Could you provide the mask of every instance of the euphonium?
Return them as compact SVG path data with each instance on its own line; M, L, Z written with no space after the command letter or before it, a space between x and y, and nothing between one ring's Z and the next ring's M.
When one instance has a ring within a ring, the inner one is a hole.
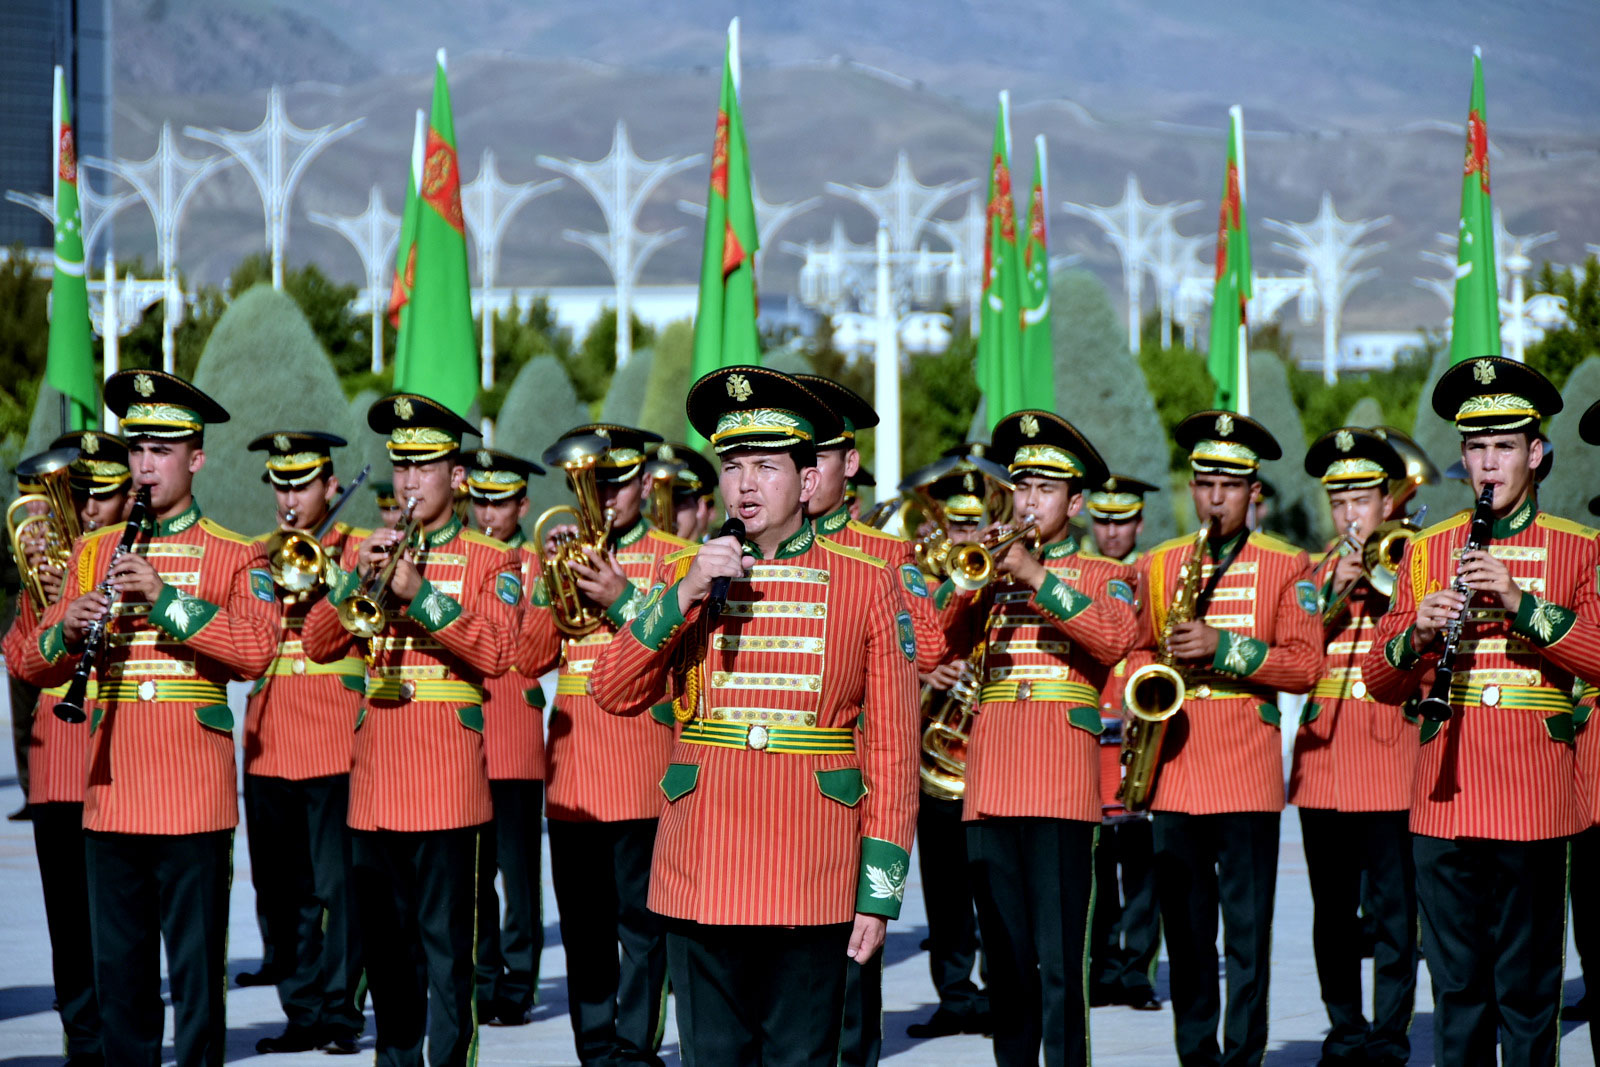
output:
M1031 514L1026 516L1021 527L999 536L992 529L979 541L951 542L944 558L944 566L949 578L959 589L975 591L984 587L992 580L996 572L996 561L1006 547L1019 540L1028 540L1030 551L1036 551L1040 530Z
M558 535L553 552L542 562L542 578L549 596L553 619L558 630L569 636L581 636L591 632L600 625L603 614L596 606L584 600L571 569L573 564L589 565L585 549L604 551L614 517L610 510L601 508L595 470L596 465L610 443L599 435L585 434L564 439L542 454L544 462L564 469L578 506L556 505L540 514L534 526L534 542L542 547L545 543L546 527L559 516L570 515L577 527L577 536L567 533Z
M653 527L668 534L675 534L676 516L673 500L676 477L686 467L681 461L657 459L647 460L642 471L648 487L646 515Z
M71 462L79 455L76 449L58 447L18 463L16 474L20 480L38 483L42 491L19 496L7 509L6 522L14 558L35 609L42 613L47 606L47 597L36 565L45 562L64 569L70 557L73 543L82 533L69 485ZM37 538L43 556L32 564L28 562L27 541L29 536ZM43 505L38 513L28 514L28 508L34 505Z
M345 629L359 638L369 640L381 634L387 626L385 602L395 569L401 557L420 532L421 524L414 516L417 501L415 497L408 497L405 503L403 514L396 528L401 531L401 538L394 544L386 561L360 588L350 594L337 605L337 615Z
M1120 760L1126 771L1116 797L1131 811L1144 809L1150 802L1168 722L1182 707L1186 696L1186 681L1167 645L1175 626L1195 620L1200 587L1204 550L1213 525L1209 518L1195 536L1189 557L1180 568L1176 590L1157 639L1156 660L1133 671L1126 680L1124 702L1131 716L1125 727Z

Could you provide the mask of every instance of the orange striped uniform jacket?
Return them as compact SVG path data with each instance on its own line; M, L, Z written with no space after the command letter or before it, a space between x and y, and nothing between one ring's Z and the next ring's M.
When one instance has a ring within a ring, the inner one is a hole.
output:
M660 914L712 924L814 925L850 922L855 912L897 917L903 897L918 804L919 733L914 633L897 574L875 557L820 537L809 520L768 560L759 559L747 575L732 582L724 612L714 624L700 602L680 613L676 587L699 548L690 548L664 562L646 609L602 653L591 683L599 707L618 716L638 715L669 694L685 721L659 785L665 798L650 878L649 908Z
M29 782L27 804L59 802L83 803L86 787L86 770L90 737L87 723L70 724L57 717L52 710L66 693L67 686L63 684L39 692L28 744ZM25 645L37 639L40 619L28 597L22 595L16 618L0 649L10 673L31 685L33 680L22 676L20 668L25 657ZM91 681L90 697L95 688Z
M1514 617L1486 593L1474 598L1460 639L1450 700L1455 713L1447 723L1422 722L1419 737L1421 744L1411 803L1412 832L1442 838L1470 837L1517 841L1565 837L1589 826L1588 800L1575 777L1573 699L1575 676L1600 679L1600 601L1596 589L1600 556L1594 529L1539 511L1531 500L1493 527L1489 553L1502 561L1525 594ZM1393 604L1382 620L1362 666L1365 680L1380 700L1404 700L1423 671L1438 661L1436 651L1420 656L1412 650L1410 632L1422 597L1450 585L1469 532L1470 511L1464 511L1418 534L1401 564Z
M1025 585L998 578L978 593L963 591L947 580L934 596L953 651L964 656L986 638L978 709L968 741L963 816L967 821L989 816L1031 816L1099 822L1102 816L1098 738L1103 728L1098 702L1112 666L1125 656L1135 637L1133 570L1115 561L1080 553L1076 539L1045 546L1041 558L1049 574L1037 592Z
M1317 591L1310 579L1308 556L1303 550L1267 534L1255 531L1236 535L1248 537L1210 596L1202 621L1220 632L1218 647L1210 665L1186 671L1188 693L1182 710L1168 722L1150 810L1201 814L1282 811L1284 793L1278 692L1301 693L1310 690L1321 673L1323 647ZM1176 592L1181 565L1188 559L1195 538L1188 536L1168 540L1142 557L1137 565L1141 604L1139 638L1128 662L1128 673L1153 660L1158 636ZM1215 564L1208 544L1202 569L1202 590L1210 580ZM1218 548L1224 559L1237 544L1236 539Z
M274 588L278 633L277 651L264 676L256 682L247 704L243 740L246 774L296 781L350 773L351 733L360 708L366 666L360 656L353 653L330 664L317 663L305 655L302 630L313 600ZM334 570L349 551L350 558L370 531L359 531L337 522L321 541ZM257 539L263 548L270 534Z
M911 616L917 647L916 669L920 673L928 673L950 658L944 630L939 622L925 578L916 561L914 547L911 542L852 519L847 505L815 521L817 533L835 542L884 560L895 571L902 586L906 607Z
M1600 824L1600 728L1591 729L1590 724L1600 699L1600 687L1580 680L1575 686L1574 722L1576 727L1575 758L1576 778L1582 810L1587 813L1588 825Z
M485 680L484 735L489 780L542 780L545 775L545 750L543 713L545 698L537 675L526 675L513 668L501 676ZM517 606L519 628L526 611L526 596L539 578L536 554L518 529L508 544L519 561L519 576L524 597Z
M1124 695L1128 666L1126 656L1111 667L1100 693L1100 705L1103 730L1099 738L1100 750L1099 758L1101 809L1105 819L1119 820L1128 814L1127 809L1117 797L1124 774L1121 762L1121 740L1127 714L1124 707ZM1141 554L1137 548L1121 559L1100 556L1092 536L1087 534L1079 541L1083 557L1105 558L1122 564L1132 571ZM1136 600L1133 606L1136 615L1140 608ZM1135 575L1128 580L1137 588Z
M157 523L133 548L157 569L166 584L155 603L122 601L115 605L103 656L97 668L97 698L89 719L90 747L85 794L85 828L92 831L147 834L190 834L233 828L237 823L235 745L225 683L258 677L270 663L275 645L273 586L258 545L207 520L193 503L182 514ZM69 565L68 592L45 612L37 640L24 643L20 673L44 686L68 683L80 657L66 648L61 622L71 601L102 582L121 538L123 523L97 530L78 542Z
M546 747L546 817L573 822L605 822L658 818L663 803L657 785L671 755L674 729L670 709L663 706L638 719L617 718L603 713L591 692L600 655L638 612L662 561L690 543L655 528L642 518L612 541L613 556L633 588L605 610L599 627L583 637L565 638L555 627L543 581L532 587L529 607L524 618L515 663L522 675L533 679L560 663L555 704L549 719Z
M1400 704L1376 701L1362 677L1362 663L1373 644L1379 622L1390 602L1364 578L1358 579L1331 627L1323 627L1327 640L1321 674L1303 710L1294 748L1288 800L1297 806L1346 812L1403 811L1409 808L1418 748L1417 719L1407 717ZM1324 606L1331 596L1331 576L1321 598Z
M424 582L405 608L390 607L386 631L371 641L363 704L354 726L348 823L355 830L429 831L481 825L492 817L483 739L484 681L506 671L514 641L515 606L522 598L517 559L504 544L467 530L453 517L442 528L424 535L415 560ZM316 662L336 662L360 646L338 620L336 606L360 582L354 569L308 612L303 630L305 653Z

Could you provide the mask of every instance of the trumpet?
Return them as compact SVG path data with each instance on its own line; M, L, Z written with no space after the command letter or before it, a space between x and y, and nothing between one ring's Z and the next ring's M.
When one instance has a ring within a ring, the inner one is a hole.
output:
M542 576L549 597L552 614L557 629L569 636L580 636L590 633L600 625L604 613L584 600L571 568L574 564L587 565L586 549L603 552L615 518L613 510L600 505L595 468L610 443L599 435L586 434L563 439L543 454L544 462L564 469L578 505L555 505L539 515L534 528L534 542L542 547L546 539L546 530L553 520L565 515L570 516L579 531L575 536L569 533L559 534L553 552L543 561Z
M42 612L49 604L39 571L39 564L49 564L64 570L70 557L72 546L82 531L69 486L70 464L79 454L74 448L56 448L29 458L16 466L16 473L20 480L38 482L42 491L22 495L7 508L6 521L12 552L36 612ZM43 555L30 564L28 558L28 541L36 538ZM40 510L29 515L29 507L40 506Z
M416 497L408 497L405 503L403 515L396 528L401 531L401 538L392 548L384 564L359 588L347 596L336 607L338 618L347 631L362 639L369 640L381 634L387 628L387 615L384 602L398 562L408 547L416 538L421 529L421 522L413 516L417 504Z
M951 581L960 589L974 591L984 588L992 581L997 569L997 560L1006 548L1020 540L1025 542L1030 554L1037 551L1040 531L1033 515L1028 514L1018 529L1002 534L993 528L977 541L963 542L945 542L949 549L943 554L943 565Z
M297 511L291 507L279 528L269 537L264 549L269 561L269 573L275 584L287 593L298 594L310 592L325 583L328 565L326 553L321 541L354 491L366 480L372 467L369 463L343 491L315 532L296 527Z

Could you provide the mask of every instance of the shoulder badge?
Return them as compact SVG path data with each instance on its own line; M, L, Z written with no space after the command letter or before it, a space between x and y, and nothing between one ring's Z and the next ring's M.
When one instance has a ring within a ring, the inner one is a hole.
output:
M901 610L895 617L897 639L902 653L909 662L915 662L916 652L916 644L910 615L908 611Z
M1316 614L1319 608L1317 587L1310 581L1303 580L1296 583L1295 588L1296 600L1300 607L1308 614Z
M926 598L929 594L925 579L920 568L908 562L900 567L902 583L907 591L918 598Z
M250 569L250 581L252 591L257 598L263 601L271 602L275 600L275 586L268 569Z
M522 584L517 576L508 572L501 572L496 578L496 594L504 603L514 606L518 604L522 597Z
M1134 604L1133 589L1129 583L1120 579L1112 579L1107 582L1106 589L1107 595L1131 606Z

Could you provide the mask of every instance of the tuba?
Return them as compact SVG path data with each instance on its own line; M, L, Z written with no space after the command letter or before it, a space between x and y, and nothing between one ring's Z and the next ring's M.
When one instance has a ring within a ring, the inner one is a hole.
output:
M559 534L554 550L542 563L542 579L545 584L555 625L563 634L574 637L588 634L599 626L603 615L597 607L584 601L570 567L575 563L587 565L586 549L604 551L614 518L611 509L601 509L595 467L610 446L610 442L596 434L583 434L563 439L541 456L546 464L562 467L577 500L577 506L555 505L540 514L534 526L534 542L544 546L547 526L561 515L571 515L579 532Z
M36 611L41 612L49 605L36 564L45 562L65 570L74 542L82 532L69 485L71 463L80 454L74 448L56 448L28 458L17 465L15 473L21 481L38 483L41 491L20 496L7 507L6 522L13 556ZM31 535L42 545L42 559L28 563L27 541ZM28 514L29 506L42 505L42 510Z
M1131 716L1124 731L1120 761L1127 770L1116 797L1132 812L1149 806L1168 722L1182 707L1186 696L1186 681L1167 645L1172 631L1177 625L1195 620L1200 588L1204 550L1213 525L1209 518L1197 532L1189 556L1179 571L1177 588L1158 637L1156 660L1133 671L1127 679L1124 702Z
M401 539L393 547L383 566L359 588L345 597L337 606L337 615L345 629L359 638L370 640L384 632L387 626L387 613L384 601L397 564L404 553L421 532L421 522L414 517L416 499L412 497L406 500L403 515L397 527L402 533Z
M921 698L921 713L925 723L921 739L919 775L922 793L936 799L959 800L964 797L966 756L970 728L981 686L980 678L987 649L986 636L967 658L961 678L946 692L924 686Z

